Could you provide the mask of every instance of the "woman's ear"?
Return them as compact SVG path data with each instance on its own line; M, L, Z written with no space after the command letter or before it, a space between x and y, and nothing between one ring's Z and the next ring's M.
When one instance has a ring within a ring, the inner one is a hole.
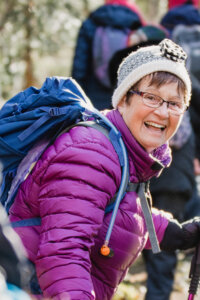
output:
M123 111L126 104L126 96L124 96L120 101L117 107L117 108L121 115L123 114Z

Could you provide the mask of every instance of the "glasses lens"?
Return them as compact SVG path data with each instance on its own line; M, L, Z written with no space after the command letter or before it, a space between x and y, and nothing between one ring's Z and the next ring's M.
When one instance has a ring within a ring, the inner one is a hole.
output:
M156 108L160 106L162 103L162 99L160 97L153 94L148 93L144 93L143 96L144 105L145 103L147 106Z
M164 100L160 97L156 95L149 93L145 93L147 92L143 93L143 100L144 104L150 107L155 108L161 107L160 106L164 103L162 102L166 102L167 104L168 111L173 114L178 115L182 114L187 109L186 105L182 102L178 101L166 101Z
M186 105L184 103L180 102L174 102L170 101L169 103L168 101L168 108L171 113L176 115L180 115L180 114L184 113L184 112L186 109Z

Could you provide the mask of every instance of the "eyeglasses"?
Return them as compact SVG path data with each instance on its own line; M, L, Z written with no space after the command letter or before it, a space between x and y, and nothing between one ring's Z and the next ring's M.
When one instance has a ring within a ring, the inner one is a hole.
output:
M182 102L178 101L167 101L156 95L146 92L139 91L129 90L129 92L127 93L136 94L142 97L143 103L147 106L153 108L157 108L163 105L164 102L165 104L166 102L169 113L176 115L180 115L184 113L187 109L188 108L186 104Z

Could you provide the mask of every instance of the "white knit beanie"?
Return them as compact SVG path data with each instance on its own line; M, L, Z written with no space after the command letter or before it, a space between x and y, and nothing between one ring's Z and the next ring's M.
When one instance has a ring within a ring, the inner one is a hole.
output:
M118 71L118 80L117 87L113 93L112 102L113 107L116 108L120 101L132 86L145 76L158 71L163 71L171 73L175 75L182 80L185 85L186 89L185 99L186 105L189 105L191 94L191 83L189 75L185 66L185 61L187 57L186 53L184 52L182 48L170 40L169 39L165 39L156 46L150 46L141 48L138 50L133 52L124 59L120 65Z

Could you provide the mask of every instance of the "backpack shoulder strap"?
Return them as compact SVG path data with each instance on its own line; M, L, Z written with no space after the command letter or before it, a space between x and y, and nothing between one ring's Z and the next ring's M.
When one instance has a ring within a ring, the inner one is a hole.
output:
M148 202L149 194L150 196L149 187L149 182L144 182L140 184L138 191L138 196L139 196L142 209L146 225L148 233L149 233L149 239L151 244L152 250L153 253L155 254L160 252L160 247L157 238L151 212L150 207L150 203Z
M94 121L82 121L84 122L80 122L77 124L75 125L91 127L96 129L101 132L109 139L113 146L117 154L121 165L122 158L121 157L121 151L119 151L119 146L115 139L114 140L114 136L109 134L109 130L102 124L101 125L97 123ZM116 193L110 201L108 205L106 207L105 212L106 214L112 211L114 207L118 192L118 190ZM129 181L129 171L125 173L125 178L123 188L123 198L127 190L127 189Z
M137 193L139 197L146 225L149 234L150 244L151 242L152 252L155 254L160 252L160 249L156 234L154 225L150 208L152 205L151 197L149 189L149 181L145 182L139 183L134 183L130 182L128 183L126 191L129 192L133 192L133 191Z

